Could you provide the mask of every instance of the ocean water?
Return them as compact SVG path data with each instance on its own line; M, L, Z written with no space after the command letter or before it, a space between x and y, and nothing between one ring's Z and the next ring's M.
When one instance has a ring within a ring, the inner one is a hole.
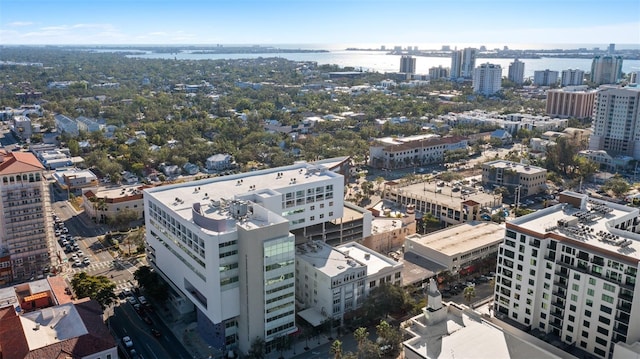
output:
M314 61L321 65L328 64L333 64L343 67L352 67L363 70L383 73L399 71L400 55L389 55L381 51L347 51L343 49L319 53L275 53L253 54L195 54L182 52L177 54L155 53L148 52L134 55L128 55L128 57L145 58L155 58L185 60L222 59L239 59L267 57L279 57L294 61ZM547 69L558 71L569 69L579 69L590 73L592 60L588 59L553 58L541 58L539 59L521 59L525 64L525 78L533 77L534 71ZM428 74L428 68L436 66L450 67L451 61L449 57L430 57L416 56L416 72L420 74ZM488 62L502 66L503 76L507 75L509 63L514 59L476 58L476 66ZM622 71L626 73L633 71L640 71L640 60L624 60ZM281 48L304 48L301 46L283 46Z

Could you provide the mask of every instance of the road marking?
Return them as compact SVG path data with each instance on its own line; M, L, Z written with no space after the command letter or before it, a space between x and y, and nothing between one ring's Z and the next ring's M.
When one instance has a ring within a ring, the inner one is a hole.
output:
M157 359L157 357L152 349L149 345L150 344L145 344L149 350L149 351L153 357Z

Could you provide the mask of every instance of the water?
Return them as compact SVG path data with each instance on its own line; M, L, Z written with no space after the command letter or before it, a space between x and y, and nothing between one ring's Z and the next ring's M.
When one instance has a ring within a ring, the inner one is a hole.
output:
M253 54L203 54L181 53L173 54L145 52L139 55L128 55L128 57L162 59L193 60L241 59L265 57L279 57L294 61L316 61L319 65L333 64L343 67L349 67L382 73L399 71L400 55L388 55L384 52L378 51L358 51L333 50L322 53L275 53ZM521 59L525 64L525 78L533 77L534 71L548 69L558 71L569 69L579 69L590 73L592 60L588 59L553 58L541 58L539 59ZM436 66L450 67L451 61L449 57L428 57L416 56L416 72L420 74L428 74L428 68ZM477 58L476 65L488 62L501 65L503 72L503 77L507 75L509 63L514 59ZM640 60L623 60L622 72L627 73L633 71L640 71Z

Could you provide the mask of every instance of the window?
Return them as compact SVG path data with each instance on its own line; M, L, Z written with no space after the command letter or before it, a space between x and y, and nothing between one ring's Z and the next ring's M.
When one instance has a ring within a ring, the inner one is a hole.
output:
M601 312L606 312L604 313L610 314L612 313L612 309L606 306L603 305L602 304L600 308Z
M579 291L579 285L577 284L573 284L572 286L572 290L577 291Z
M598 326L597 329L598 333L600 333L607 336L609 335L609 331L606 329L602 327Z
M588 321L584 320L583 322L583 326L586 328L589 328L590 327L590 323Z
M612 304L614 299L614 298L605 294L602 295L602 300L608 303Z
M594 289L587 289L587 295L590 296L594 296Z
M589 278L589 284L591 285L595 285L596 282L594 278Z
M604 324L609 325L611 321L610 319L603 316L599 316L599 321Z
M583 336L581 337L588 338L588 332L586 331L582 331L581 335Z
M587 317L591 317L592 312L588 310L585 310L585 316Z
M603 286L604 290L614 293L615 291L615 286L608 283L604 283Z
M573 295L572 293L570 297L571 301L577 302L578 298L578 296L574 294Z

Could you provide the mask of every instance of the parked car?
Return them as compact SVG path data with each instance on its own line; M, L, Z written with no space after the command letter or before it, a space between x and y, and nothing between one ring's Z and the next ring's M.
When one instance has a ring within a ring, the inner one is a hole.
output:
M161 336L161 332L154 328L151 328L151 332L155 337L159 337Z
M73 265L73 266L78 267L82 266L82 262L78 259L75 259Z
M127 300L130 304L134 305L138 303L137 302L135 298L136 297L131 296L127 296Z
M122 338L122 341L126 348L131 348L133 347L133 343L130 337L128 336L126 336Z
M91 264L90 259L87 257L85 257L82 262L85 266L87 266Z

